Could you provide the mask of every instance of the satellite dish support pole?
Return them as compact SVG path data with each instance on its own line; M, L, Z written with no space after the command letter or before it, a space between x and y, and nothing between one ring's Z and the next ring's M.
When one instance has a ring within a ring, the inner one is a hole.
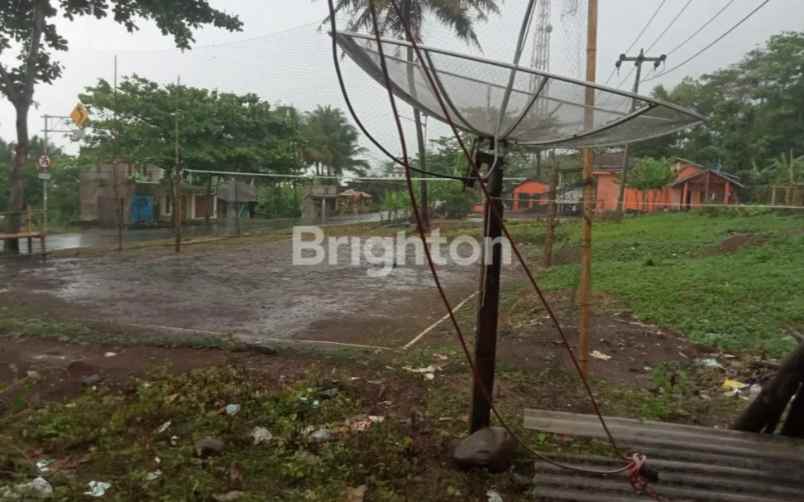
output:
M475 361L478 378L473 383L470 428L471 434L490 425L492 399L495 374L501 267L502 263L503 245L501 241L503 212L504 208L501 197L502 193L504 172L504 155L496 156L496 167L493 166L495 154L478 150L476 159L478 164L487 166L485 171L491 173L487 183L489 198L485 201L484 220L483 258L479 302L477 317L475 348Z

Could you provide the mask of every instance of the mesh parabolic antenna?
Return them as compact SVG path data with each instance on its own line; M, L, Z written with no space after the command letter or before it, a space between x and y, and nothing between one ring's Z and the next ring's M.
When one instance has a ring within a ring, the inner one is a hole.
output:
M458 128L484 138L496 138L518 146L536 148L559 147L602 147L628 144L659 137L699 124L705 120L703 116L678 106L623 91L500 62L419 45L423 61L417 59L410 43L404 41L381 39L393 93L399 98L435 118L448 122L424 68L430 72L446 105L449 117ZM375 37L339 31L335 36L338 44L353 61L384 87L386 81L380 63L380 57ZM594 106L586 107L587 92L594 93ZM409 62L408 51L414 55Z

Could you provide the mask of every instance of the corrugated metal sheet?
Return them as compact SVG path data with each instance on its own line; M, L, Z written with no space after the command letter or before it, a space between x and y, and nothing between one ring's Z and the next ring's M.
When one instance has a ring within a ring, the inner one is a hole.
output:
M618 418L606 418L607 423L622 449L647 454L651 467L660 472L660 482L652 485L658 494L673 501L777 502L804 501L804 442L782 437L692 426ZM646 497L634 494L624 475L603 477L568 471L537 461L532 494L536 500L614 502L642 500ZM605 440L605 435L596 416L539 410L525 410L524 428L546 432ZM620 463L606 458L555 455L555 459L574 465L600 469L617 467Z

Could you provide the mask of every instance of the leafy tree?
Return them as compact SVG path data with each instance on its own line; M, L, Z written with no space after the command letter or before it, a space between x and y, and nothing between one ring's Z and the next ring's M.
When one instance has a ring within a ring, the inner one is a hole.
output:
M359 136L357 129L349 123L343 112L339 109L329 106L318 106L314 111L306 113L302 133L304 138L303 149L304 160L314 167L317 176L331 176L340 175L347 171L360 175L364 175L369 166L368 162L357 157L365 152L364 148L359 146L358 140Z
M671 90L661 87L654 89L653 96L697 109L709 118L706 125L665 138L638 145L634 149L638 156L678 156L708 164L721 163L727 170L749 181L759 174L753 167L791 150L804 152L804 32L788 32L771 37L766 46L749 52L739 63L696 79L688 78Z
M350 18L347 28L351 31L372 31L374 24L369 6L372 1L378 16L378 27L381 35L389 35L399 38L409 39L407 26L416 42L422 42L424 18L437 19L439 23L445 26L461 40L480 48L480 43L474 28L477 21L486 21L488 14L499 14L499 6L496 0L401 0L396 0L396 5L390 0L335 0L335 13L346 12ZM415 107L413 111L418 143L418 166L426 170L426 151L421 114ZM428 206L427 183L421 182L421 203L424 210ZM425 228L429 228L429 211L423 210ZM409 49L407 53L408 62L414 60L413 51Z
M86 146L81 150L82 157L101 160L124 159L136 165L154 165L172 173L175 163L176 125L183 166L195 169L285 173L297 172L302 168L296 152L299 139L300 119L296 111L288 106L275 108L254 94L239 95L174 84L164 86L135 75L122 80L116 95L108 82L101 80L80 96L93 115L93 127L85 139Z
M79 191L79 169L76 159L63 153L58 147L50 144L48 148L48 152L51 159L51 179L49 183L49 199L48 204L49 222L57 224L67 224L77 219L80 210ZM22 181L27 198L27 206L33 209L38 209L42 207L43 198L42 189L42 182L38 177L38 168L36 160L44 153L44 142L41 137L35 136L30 139L29 153L22 170ZM13 162L13 153L15 145L0 140L0 211L6 211L8 207L7 192L7 183L8 165Z
M647 157L643 157L638 160L635 166L631 169L625 182L627 186L641 191L643 199L642 204L642 208L647 208L647 203L648 195L651 190L656 190L661 189L674 180L674 176L670 161L664 158L658 159Z
M80 17L91 16L100 19L110 16L130 32L137 30L141 20L154 21L164 35L172 35L178 48L189 49L193 40L193 30L206 25L211 25L231 31L240 30L243 25L238 18L211 7L207 0L175 0L167 2L148 0L27 0L0 2L0 91L16 109L16 139L15 158L9 169L9 205L12 210L21 211L24 201L22 171L29 149L28 113L32 104L36 83L51 84L61 76L63 67L56 58L56 52L68 50L68 41L59 34L55 20L60 17L72 21ZM9 230L14 231L17 224L16 217L9 220ZM15 240L11 245L12 251L18 251L18 244Z

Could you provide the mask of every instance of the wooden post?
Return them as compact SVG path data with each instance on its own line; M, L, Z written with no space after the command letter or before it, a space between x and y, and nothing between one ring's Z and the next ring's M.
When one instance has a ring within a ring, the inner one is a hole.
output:
M578 300L580 311L579 336L579 361L583 375L588 376L590 309L592 263L592 225L594 197L594 185L592 160L592 150L587 148L583 153L583 171L584 191L582 232L581 241L581 264ZM588 0L587 54L587 81L592 82L596 80L597 45L598 25L598 0ZM585 127L590 130L594 124L595 90L587 87L585 99Z
M118 222L117 245L117 251L121 252L123 248L123 231L125 215L125 199L120 197L119 201L118 216Z
M489 199L486 200L484 213L483 272L481 276L481 291L477 321L475 345L475 362L479 380L473 382L473 390L470 433L490 426L491 404L490 399L493 395L496 354L501 265L502 257L502 245L499 241L502 234L502 220L504 207L500 198L502 193L504 168L502 159L498 159L496 168L491 175L488 182ZM478 152L477 159L479 163L491 166L493 162L493 155L483 152Z

